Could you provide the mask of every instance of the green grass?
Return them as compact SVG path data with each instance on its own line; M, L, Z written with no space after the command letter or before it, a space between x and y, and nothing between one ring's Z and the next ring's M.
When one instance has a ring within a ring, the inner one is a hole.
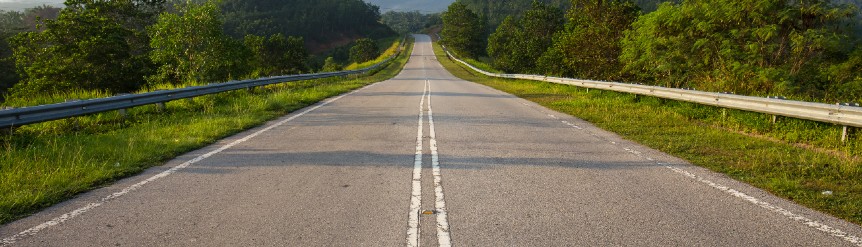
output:
M354 70L369 67L380 62L381 62L397 52L398 48L400 45L400 39L396 39L392 38L390 44L381 54L377 59L372 60L361 63L353 63L347 66L346 66L344 70ZM386 39L385 41L390 41L390 39Z
M353 79L335 78L287 83L259 88L253 91L242 90L170 102L164 112L153 106L147 106L130 109L128 116L124 118L113 112L24 126L10 133L0 135L0 215L0 223L7 223L86 191L138 173L149 167L157 166L183 153L203 147L223 138L323 100L395 76L407 61L413 45L409 46L394 62L372 74Z
M601 128L617 133L625 138L687 160L693 164L717 171L803 205L858 224L862 224L862 160L859 156L862 139L858 135L847 144L840 144L841 128L833 125L793 119L782 119L776 124L771 124L771 116L755 113L731 110L628 94L597 90L588 90L572 86L544 82L490 78L475 72L446 58L439 46L435 45L438 60L451 72L460 78L489 86L538 103L548 108L575 116L590 122ZM832 195L821 194L826 190L833 191Z

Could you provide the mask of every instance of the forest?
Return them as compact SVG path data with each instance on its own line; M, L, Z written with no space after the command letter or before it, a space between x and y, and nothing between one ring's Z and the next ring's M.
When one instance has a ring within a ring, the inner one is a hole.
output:
M499 0L494 1L484 0L457 0L457 2L464 4L469 9L483 18L488 20L488 27L492 33L506 18L511 16L515 18L522 16L526 11L530 9L534 0ZM669 2L678 3L680 0L669 1L665 0L634 0L633 3L639 7L643 12L648 13L657 9L658 5L664 2ZM536 2L551 6L556 7L564 11L568 10L573 4L570 0L535 0ZM847 1L854 1L852 0L844 0Z
M617 81L760 96L781 95L801 100L828 102L857 102L862 100L862 46L859 1L803 0L689 0L674 2L611 0L582 0L534 2L522 10L520 6L530 1L493 1L461 0L451 5L443 15L442 35L448 47L462 56L488 62L497 69L509 73L527 73L611 81ZM504 16L497 26L493 22ZM643 9L652 6L656 9Z
M417 33L421 32L423 29L442 24L442 20L439 13L423 14L418 11L405 12L388 11L381 16L383 23L390 27L397 32L402 34Z
M396 32L380 22L379 8L359 0L220 0L216 1L150 0L67 0L63 9L46 6L21 11L0 11L0 100L23 99L74 91L90 91L111 94L127 93L170 85L192 85L257 77L322 71L325 59L315 57L337 47L345 53L361 38L381 39L395 36ZM327 69L333 70L334 65L366 61L351 61L345 54L341 60L331 59ZM361 54L379 54L378 47L365 45Z

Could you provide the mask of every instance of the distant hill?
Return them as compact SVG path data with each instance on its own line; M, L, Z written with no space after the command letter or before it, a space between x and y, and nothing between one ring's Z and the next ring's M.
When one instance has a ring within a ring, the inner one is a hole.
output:
M37 6L48 5L56 7L64 7L63 0L0 0L0 10L9 11L22 11L26 9L37 7Z
M456 0L459 2L465 4L468 8L477 13L483 14L488 18L489 28L490 30L494 30L507 16L519 16L531 7L533 0ZM562 8L568 8L571 4L571 0L539 0L539 2Z
M381 7L380 8L381 12L395 11L399 12L414 11L419 11L423 13L435 13L445 11L449 5L456 0L364 0L367 2Z

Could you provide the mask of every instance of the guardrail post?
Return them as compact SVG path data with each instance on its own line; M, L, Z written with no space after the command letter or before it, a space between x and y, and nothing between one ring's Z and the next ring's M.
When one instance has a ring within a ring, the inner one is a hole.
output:
M856 130L852 127L848 126L843 126L842 137L841 139L842 143L846 144L853 135L855 131L853 130Z
M842 134L842 143L846 144L853 136L855 133L855 128L851 126L844 125L843 127ZM835 105L841 106L856 107L860 107L860 103L842 103L840 102Z
M165 102L160 102L155 104L157 105L159 111L164 111L166 110L166 106Z
M122 108L124 109L119 109L118 112L120 114L122 118L126 118L128 117L128 113L126 108ZM122 93L124 94L118 94L114 96L120 96L131 95L127 93ZM133 102L133 100L132 100L129 102Z
M13 134L15 129L18 126L13 126L9 127L0 129L0 135L9 135ZM0 107L0 110L11 110L16 108L12 107L2 106L4 107ZM16 116L16 118L21 118L18 116Z
M786 97L782 96L767 96L767 98L771 99L786 100ZM780 116L776 115L773 115L772 118L772 124L776 124L780 119Z

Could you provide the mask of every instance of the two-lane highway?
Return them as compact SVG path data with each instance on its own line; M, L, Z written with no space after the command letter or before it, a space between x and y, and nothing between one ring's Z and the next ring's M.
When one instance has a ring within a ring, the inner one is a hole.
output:
M176 159L146 173L94 191L30 217L0 227L1 246L505 246L751 246L862 246L862 227L790 203L762 191L621 138L578 119L552 111L517 97L454 77L439 65L428 36L418 35L409 63L397 77L318 104Z

